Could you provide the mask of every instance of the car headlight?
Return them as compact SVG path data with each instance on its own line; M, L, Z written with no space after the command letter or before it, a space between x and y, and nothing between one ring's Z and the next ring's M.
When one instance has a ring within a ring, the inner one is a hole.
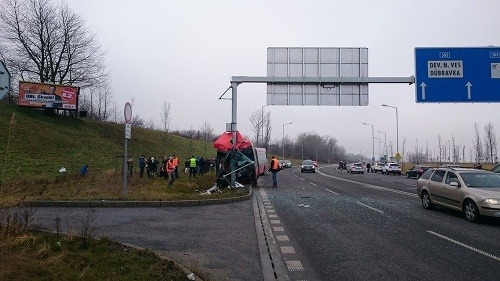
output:
M483 202L491 205L500 205L500 199L486 198L488 199L484 199Z

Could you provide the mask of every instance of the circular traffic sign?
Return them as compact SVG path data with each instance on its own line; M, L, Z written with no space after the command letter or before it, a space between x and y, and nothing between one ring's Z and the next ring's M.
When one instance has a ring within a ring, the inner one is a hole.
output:
M130 103L128 102L126 102L124 110L124 114L125 122L128 124L130 124L132 120L132 107Z

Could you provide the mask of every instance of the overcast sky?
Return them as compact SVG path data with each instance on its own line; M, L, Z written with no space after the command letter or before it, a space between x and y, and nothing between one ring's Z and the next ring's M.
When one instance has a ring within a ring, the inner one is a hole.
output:
M205 121L211 124L216 134L223 133L226 123L231 122L231 101L218 99L230 85L231 76L267 76L267 47L367 47L368 51L370 77L407 77L415 75L415 47L475 47L500 46L500 0L462 0L330 1L172 1L154 0L134 1L112 0L65 0L73 11L81 15L107 52L107 64L112 73L112 87L120 112L127 101L133 101L133 114L138 115L147 122L153 118L159 125L163 101L171 102L171 129L199 129ZM401 152L404 137L407 151L414 151L417 141L420 147L429 146L430 152L437 151L438 133L445 142L454 136L457 144L466 147L466 158L470 158L474 123L478 123L482 129L489 121L493 123L497 136L500 136L500 104L424 104L415 102L415 85L399 84L369 84L369 106L268 106L263 109L272 113L272 140L282 140L283 123L294 122L285 127L285 134L292 138L303 132L313 132L334 137L349 151L372 157L371 128L361 123L373 123L376 137L381 137L383 149L384 133L396 147L396 110L380 106L384 103L399 108L399 143ZM253 136L249 116L266 104L266 84L241 84L238 88L238 128L245 135ZM375 156L378 157L378 140L375 140Z

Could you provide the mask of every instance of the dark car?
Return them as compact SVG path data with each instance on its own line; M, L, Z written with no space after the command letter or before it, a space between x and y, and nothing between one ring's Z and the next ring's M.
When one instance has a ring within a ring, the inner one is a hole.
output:
M407 177L410 178L420 178L422 174L430 168L429 166L415 165L406 172Z
M315 173L315 166L313 161L311 160L304 160L302 163L301 168L301 172L310 172Z

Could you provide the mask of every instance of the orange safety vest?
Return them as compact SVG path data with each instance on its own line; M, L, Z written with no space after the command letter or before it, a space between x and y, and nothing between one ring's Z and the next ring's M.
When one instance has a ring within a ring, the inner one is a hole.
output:
M273 161L272 168L274 170L278 170L279 168L279 162L277 158L276 158L271 161Z

